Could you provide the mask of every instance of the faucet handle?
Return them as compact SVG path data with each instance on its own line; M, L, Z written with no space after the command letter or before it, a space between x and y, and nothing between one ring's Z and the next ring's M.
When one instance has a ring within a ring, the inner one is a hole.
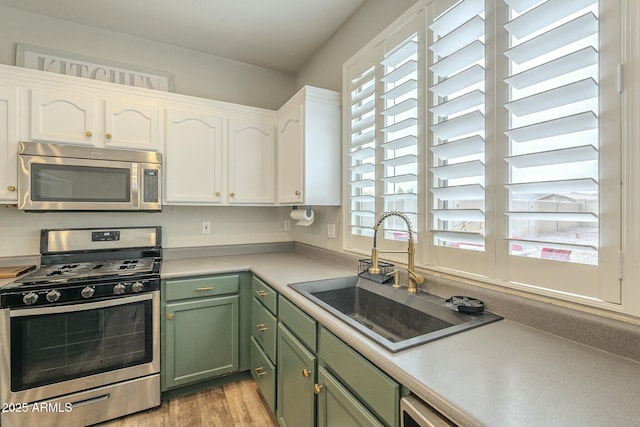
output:
M397 269L394 270L386 274L386 276L390 276L393 275L394 284L392 286L396 288L398 288L400 287L399 278L399 270Z

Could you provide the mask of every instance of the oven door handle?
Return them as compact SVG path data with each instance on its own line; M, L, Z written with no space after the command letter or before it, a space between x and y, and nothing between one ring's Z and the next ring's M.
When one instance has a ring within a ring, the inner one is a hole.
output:
M41 307L37 307L26 309L10 309L10 317L20 317L37 315L54 314L76 312L115 306L149 300L153 299L153 293L158 291L153 291L146 294L115 298L93 302L83 302L75 304Z

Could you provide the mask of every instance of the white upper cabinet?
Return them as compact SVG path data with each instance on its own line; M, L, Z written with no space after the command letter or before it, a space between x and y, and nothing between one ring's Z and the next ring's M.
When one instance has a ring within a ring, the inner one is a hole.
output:
M52 90L32 89L30 99L30 139L36 141L68 143L106 147L152 150L159 150L159 107L151 103L146 103L136 99L115 100L94 96L74 93L67 90Z
M264 119L232 118L228 119L228 201L232 204L273 204L275 200L275 116L273 120Z
M340 93L306 85L278 111L277 184L278 203L289 205L341 205L340 189Z
M167 108L165 158L165 204L205 205L210 204L219 204L223 199L223 118L207 109L192 107L189 111Z
M66 91L48 91L33 89L31 93L30 102L30 139L36 141L58 142L94 145L96 140L101 136L97 133L98 100L94 97L70 94Z
M18 144L17 131L17 88L9 86L0 86L0 202L17 203L17 148Z
M105 100L105 128L104 137L105 145L109 147L122 148L126 148L157 151L159 148L159 106L137 102L126 102L109 100Z

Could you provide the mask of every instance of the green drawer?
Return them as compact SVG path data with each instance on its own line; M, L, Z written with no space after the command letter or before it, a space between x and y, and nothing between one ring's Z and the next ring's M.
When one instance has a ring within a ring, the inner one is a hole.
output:
M276 361L276 355L277 325L277 319L255 298L253 299L252 306L252 335L264 350L264 351L271 361Z
M316 340L317 322L285 298L280 295L279 302L278 319L284 323L290 331L294 333L306 346L314 352L316 351Z
M390 426L399 426L400 422L399 406L400 392L400 385L339 339L325 329L321 327L318 339L318 355L321 362L325 366L340 379L342 383L362 401L373 413Z
M235 274L232 275L214 276L167 280L163 289L164 296L166 301L194 298L206 297L218 295L238 293L239 276Z
M266 307L275 315L277 312L277 292L270 287L257 277L253 275L252 283L252 287L253 295Z
M267 404L273 413L275 413L276 393L276 371L274 366L264 352L256 340L252 336L251 341L251 373L259 388Z

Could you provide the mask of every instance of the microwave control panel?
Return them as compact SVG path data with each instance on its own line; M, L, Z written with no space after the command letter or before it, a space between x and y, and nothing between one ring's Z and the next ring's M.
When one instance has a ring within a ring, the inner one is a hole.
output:
M143 174L143 187L144 191L143 198L143 202L150 202L154 203L158 202L159 194L159 179L158 181L159 171L156 169L144 169Z

